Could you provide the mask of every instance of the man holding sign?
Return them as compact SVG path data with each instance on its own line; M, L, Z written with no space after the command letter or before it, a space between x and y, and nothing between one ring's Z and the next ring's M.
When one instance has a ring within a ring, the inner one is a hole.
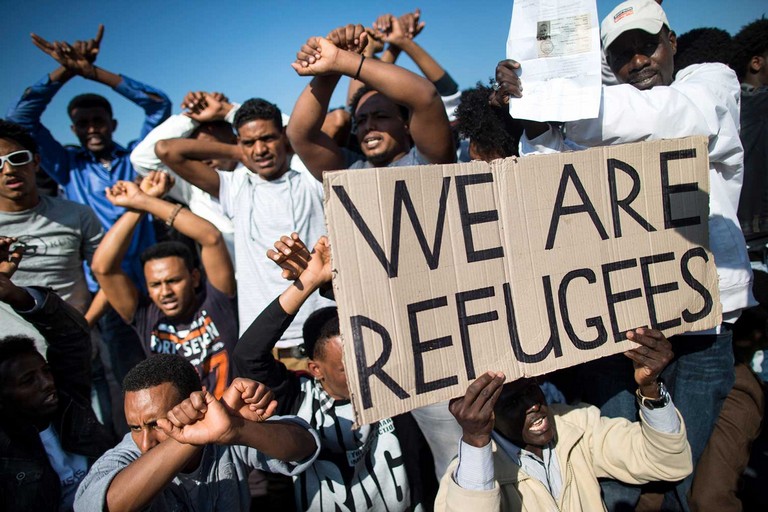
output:
M709 159L709 244L717 265L723 324L714 329L694 333L673 340L677 357L668 371L670 389L691 429L688 434L695 463L706 445L722 402L732 386L734 377L730 325L738 319L741 310L754 304L751 292L751 270L736 214L743 174L743 151L738 137L740 88L734 72L722 64L702 64L687 67L674 76L675 35L662 8L652 0L622 2L602 22L601 35L608 63L621 85L602 88L600 117L565 123L565 129L571 142L588 147L698 135L707 135ZM586 383L582 398L600 406L605 415L632 418L636 415L621 361L603 360L587 370L591 373L599 371L602 377ZM543 125L540 132L527 131L523 144L524 149L546 152L567 149L561 132ZM520 81L514 70L520 66L512 61L503 61L497 68L498 92L493 101L504 101L507 96L521 97ZM605 497L609 510L615 504L634 505L640 490L625 489L619 492L607 491ZM677 504L666 503L665 507L687 509L686 493L691 483L689 479L677 488Z
M463 430L460 454L442 480L435 507L436 511L463 510L604 510L597 478L609 477L636 484L657 480L680 480L692 472L690 448L686 440L685 427L666 390L657 377L673 357L670 343L660 331L641 328L627 333L627 337L642 346L624 353L633 363L641 421L632 423L626 420L600 417L600 411L592 406L548 406L541 390L533 379L521 379L503 386L505 375L488 371L469 386L464 397L452 400L450 408Z

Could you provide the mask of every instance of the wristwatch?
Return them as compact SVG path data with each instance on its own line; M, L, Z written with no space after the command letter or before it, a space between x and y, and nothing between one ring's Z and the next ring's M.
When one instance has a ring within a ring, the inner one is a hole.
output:
M666 406L671 402L671 398L662 380L658 379L658 386L659 398L649 398L642 395L639 388L636 391L636 395L637 401L640 406L650 410L658 409Z

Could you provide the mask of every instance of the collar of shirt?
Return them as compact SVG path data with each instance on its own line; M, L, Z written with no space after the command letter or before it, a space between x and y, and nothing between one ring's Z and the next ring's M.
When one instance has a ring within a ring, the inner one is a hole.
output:
M516 465L522 466L521 457L524 456L529 456L543 463L542 459L533 454L533 453L523 449L496 432L494 430L491 435L492 439L496 442L497 446L505 452ZM545 455L549 450L554 448L554 443L550 443L545 447L543 449L543 455Z
M513 463L519 466L524 473L538 481L545 487L556 501L561 497L563 482L559 461L554 450L556 439L543 448L541 458L526 450L519 447L494 431L491 436L497 444L497 448L503 450L510 458Z
M262 185L278 184L292 179L300 174L299 171L290 168L281 176L273 180L266 180L262 178L258 174L243 166L246 172L246 174L250 183L256 186Z
M118 157L130 154L128 150L118 144L113 142L112 150L110 154L111 160L114 160ZM95 156L92 152L82 147L80 147L77 152L77 157L85 160L89 160L96 163L101 163Z

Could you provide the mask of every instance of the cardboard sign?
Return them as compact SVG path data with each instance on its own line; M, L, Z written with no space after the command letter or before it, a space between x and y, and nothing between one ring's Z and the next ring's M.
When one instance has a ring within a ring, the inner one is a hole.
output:
M545 373L634 348L624 332L643 325L661 329L667 335L716 327L721 317L716 267L708 246L709 165L706 137L689 138L598 148L583 151L463 164L342 171L324 174L325 206L335 274L333 284L339 312L347 377L358 424L365 424L463 394L470 382L487 370L504 371L508 381Z

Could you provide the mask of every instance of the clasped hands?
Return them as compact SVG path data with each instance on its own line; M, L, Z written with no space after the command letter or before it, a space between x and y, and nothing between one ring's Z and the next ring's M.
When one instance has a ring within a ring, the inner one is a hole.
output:
M75 74L88 78L95 78L95 70L94 63L98 55L104 32L104 26L100 24L95 37L85 41L78 40L71 44L64 41L58 41L50 42L38 35L33 33L31 35L33 44L69 71Z
M195 392L168 412L166 418L157 419L157 426L167 435L180 443L201 446L207 444L238 444L239 432L247 422L263 422L273 415L277 407L273 392L263 384L246 378L236 378L226 390L219 401L207 390Z

